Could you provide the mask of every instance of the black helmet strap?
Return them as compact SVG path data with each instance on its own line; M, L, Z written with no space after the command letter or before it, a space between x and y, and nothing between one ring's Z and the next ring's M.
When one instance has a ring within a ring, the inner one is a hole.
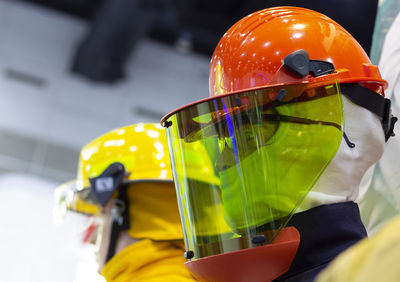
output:
M376 114L380 118L385 136L386 143L390 137L394 136L394 126L398 119L398 118L392 115L391 108L391 102L390 100L367 88L355 83L345 83L340 85L341 93L351 100L354 103ZM308 54L305 50L301 49L286 56L283 61L283 66L295 76L302 78L310 74L315 77L335 72L334 65L329 62L318 60L310 60ZM346 136L346 143L348 140Z
M120 232L123 230L127 230L130 228L129 213L129 200L127 195L127 191L128 185L122 185L118 190L118 195L113 204L112 211L112 222L110 238L106 259L106 263L115 255L117 240L118 242Z
M385 98L376 92L369 89L358 84L352 83L345 83L340 85L341 94L345 96L354 103L376 114L380 118L384 133L386 143L391 136L395 136L394 131L394 126L398 119L397 117L393 116L391 109L391 103L390 99Z
M124 182L124 178L127 173L123 164L117 162L109 165L101 175L97 177L88 179L90 180L92 190L95 194L98 201L104 208L116 191L117 195L112 204L111 216L112 224L106 259L106 263L115 255L116 247L120 232L123 230L127 230L130 228L129 223L129 200L127 195L128 183Z

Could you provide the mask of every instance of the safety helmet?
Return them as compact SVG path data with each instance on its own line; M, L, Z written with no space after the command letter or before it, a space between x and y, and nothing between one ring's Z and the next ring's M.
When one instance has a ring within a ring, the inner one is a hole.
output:
M293 7L277 7L256 12L242 19L227 31L218 44L214 52L210 66L209 88L211 96L253 89L274 84L296 82L307 80L311 87L321 81L326 81L342 83L362 83L373 89L383 93L381 88L387 86L387 82L382 79L377 66L372 65L366 53L359 44L343 27L323 14L308 9ZM284 62L284 68L290 72L291 76L277 76ZM306 51L296 55L288 56L300 50Z
M381 120L384 133L387 139L393 135L393 126L396 119L390 114L390 101L382 96L387 83L382 79L376 66L372 65L364 51L356 41L343 27L324 15L307 9L292 7L276 7L254 13L240 20L227 31L215 49L211 62L209 83L210 97L182 107L166 115L161 122L166 127L181 216L184 220L183 229L188 250L185 254L190 261L186 264L195 276L203 280L232 281L259 281L272 280L287 271L296 252L299 242L298 232L285 226L336 154L343 137L343 110L341 93L353 102L377 114ZM216 204L221 205L225 223L232 230L223 233L218 230L208 230L206 237L193 214L201 208L201 203L190 201L195 188L185 170L192 162L184 150L188 143L206 147L207 152L203 159L211 159L212 167L204 163L204 168L215 173L220 182L209 183L209 189L218 190L218 197L213 198ZM177 158L182 168L174 165Z
M159 124L138 124L124 127L113 130L97 138L83 147L81 151L78 165L77 178L61 185L57 189L55 195L56 199L63 199L66 205L67 209L79 212L93 215L98 214L100 204L95 197L91 198L88 195L94 196L89 191L91 187L90 179L94 179L98 177L112 165L116 163L123 165L125 175L123 175L124 182L151 181L163 181L172 182L172 175L169 157L166 153L167 148L167 144L164 131Z
M131 237L138 239L146 238L156 240L175 240L183 238L173 181L165 131L159 124L136 124L113 130L97 138L82 148L79 160L77 178L58 187L55 191L55 201L60 211L70 210L90 215L99 215L107 203L112 199L114 200L113 218L117 223L119 230L126 230ZM113 256L115 250L110 248L107 260Z

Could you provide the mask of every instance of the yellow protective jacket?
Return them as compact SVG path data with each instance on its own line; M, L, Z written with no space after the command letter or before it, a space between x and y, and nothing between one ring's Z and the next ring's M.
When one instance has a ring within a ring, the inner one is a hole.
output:
M373 282L378 281L391 282L400 281L400 268L399 264L400 258L400 215L387 224L377 233L368 239L367 238L349 249L336 258L316 279L317 282L344 282L348 281L355 282Z
M183 256L184 249L182 241L153 241L149 239L145 239L129 246L115 256L106 264L102 270L102 274L106 279L107 282L123 282L127 281L144 282L155 282L166 281L181 282L196 281L191 275L184 264L185 260Z

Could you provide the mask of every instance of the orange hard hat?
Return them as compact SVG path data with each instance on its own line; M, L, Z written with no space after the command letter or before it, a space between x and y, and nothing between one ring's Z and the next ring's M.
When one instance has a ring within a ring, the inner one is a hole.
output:
M292 75L277 75L281 68L283 60L289 55L302 49L308 54L311 64L306 66L311 71L321 71L317 76L311 75L307 72L304 78L297 77L298 82L306 79L311 85L325 81L336 81L340 83L360 83L374 91L383 94L383 88L387 88L387 82L382 79L377 66L372 65L366 53L359 44L343 27L323 14L307 9L295 7L276 7L259 11L249 15L240 20L227 31L218 44L214 52L210 66L209 86L210 96L232 93L285 83L296 83ZM324 73L324 69L319 70L321 61L333 64L334 70ZM291 61L302 64L303 58L298 57ZM313 60L316 64L312 65Z

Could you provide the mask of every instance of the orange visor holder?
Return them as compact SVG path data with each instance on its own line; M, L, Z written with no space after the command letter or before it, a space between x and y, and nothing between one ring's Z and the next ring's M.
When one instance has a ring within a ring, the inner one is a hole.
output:
M297 251L300 241L300 235L298 231L295 227L286 227L280 233L272 244L236 251L211 256L197 259L192 261L186 262L185 265L194 276L201 281L236 282L245 282L249 281L258 282L272 281L288 271Z

